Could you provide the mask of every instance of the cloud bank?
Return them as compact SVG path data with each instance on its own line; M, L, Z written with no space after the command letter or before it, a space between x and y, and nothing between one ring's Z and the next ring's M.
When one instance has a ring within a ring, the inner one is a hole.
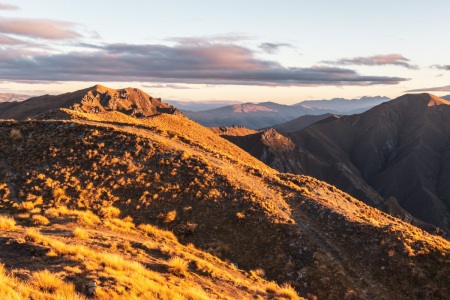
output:
M33 38L37 38L51 40L60 40L78 38L83 36L75 30L76 24L74 23L62 21L45 19L34 19L12 18L0 17L0 33L11 34Z
M386 76L370 76L360 75L356 71L344 68L321 66L315 66L303 68L287 68L274 61L258 59L251 49L231 44L210 44L188 45L178 44L174 46L155 44L138 45L130 44L117 44L93 45L83 44L83 50L65 53L31 52L27 50L11 48L7 49L0 49L0 80L16 81L21 80L90 81L129 81L179 83L256 85L275 86L362 85L387 84L395 84L408 79ZM62 31L57 37L64 38L73 33Z
M450 92L450 86L441 86L443 87L438 87L424 88L409 90L405 92Z
M399 54L388 54L386 55L378 55L366 57L344 58L334 61L323 61L323 63L342 66L345 65L359 65L374 66L393 65L415 70L418 69L418 66L410 64L410 60L403 56Z

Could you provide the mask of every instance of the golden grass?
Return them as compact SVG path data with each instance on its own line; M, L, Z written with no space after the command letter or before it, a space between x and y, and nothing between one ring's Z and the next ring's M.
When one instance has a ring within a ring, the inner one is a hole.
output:
M14 230L16 225L16 223L14 219L10 217L0 216L0 230Z
M73 231L73 236L78 239L82 239L83 240L88 238L89 236L88 232L82 228L78 227L76 227Z
M44 216L40 215L33 215L31 219L33 223L33 224L38 225L47 225L51 222Z
M139 230L153 237L163 237L167 239L177 241L177 239L176 237L171 231L161 230L154 226L149 224L140 224L138 227Z
M177 257L173 257L167 262L168 270L173 274L178 275L185 276L188 269L188 262L183 259L183 258L176 256Z
M86 299L75 292L74 286L72 284L64 282L61 278L47 270L39 271L32 274L28 281L23 282L7 272L2 264L0 264L0 299L11 300L31 299L40 300L61 300L65 299L78 300Z

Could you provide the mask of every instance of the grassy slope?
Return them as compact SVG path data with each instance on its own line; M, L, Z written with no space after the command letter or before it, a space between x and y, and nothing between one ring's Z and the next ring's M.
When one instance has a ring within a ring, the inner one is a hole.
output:
M281 174L271 169L235 146L195 123L179 116L164 115L140 120L114 113L114 122L108 113L94 116L77 113L78 121L48 121L13 123L2 123L0 127L0 167L4 173L0 195L5 199L34 203L31 214L42 215L49 209L63 205L71 209L91 211L101 216L102 208L113 205L121 210L121 219L130 216L136 225L150 223L173 231L185 246L190 243L224 259L228 259L242 269L263 269L267 278L292 284L301 294L311 298L315 295L325 299L344 298L445 298L449 284L449 243L369 207L328 185L309 177ZM10 133L13 128L19 130L24 138L11 139ZM66 111L59 114L74 114ZM6 206L11 207L12 200Z

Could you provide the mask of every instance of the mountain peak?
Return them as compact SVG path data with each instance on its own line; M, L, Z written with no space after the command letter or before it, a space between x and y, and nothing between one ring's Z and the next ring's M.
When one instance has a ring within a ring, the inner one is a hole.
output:
M396 99L397 101L402 102L409 102L407 103L415 102L425 104L429 106L450 105L450 101L444 99L429 93L422 93L418 94L406 94Z
M136 88L113 89L97 84L97 85L84 89L60 95L47 95L31 98L23 102L10 104L2 107L0 114L0 118L10 118L20 120L34 117L40 114L46 113L52 110L67 108L78 112L87 113L99 113L109 111L117 111L129 115L140 117L146 117L161 113L169 113L173 114L176 110L173 106L162 102L160 98L155 98Z

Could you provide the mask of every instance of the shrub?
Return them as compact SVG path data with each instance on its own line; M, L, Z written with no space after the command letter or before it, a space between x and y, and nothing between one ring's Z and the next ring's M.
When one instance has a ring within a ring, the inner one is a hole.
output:
M15 221L13 218L9 217L0 216L0 230L11 230L15 229L15 225L16 225Z

